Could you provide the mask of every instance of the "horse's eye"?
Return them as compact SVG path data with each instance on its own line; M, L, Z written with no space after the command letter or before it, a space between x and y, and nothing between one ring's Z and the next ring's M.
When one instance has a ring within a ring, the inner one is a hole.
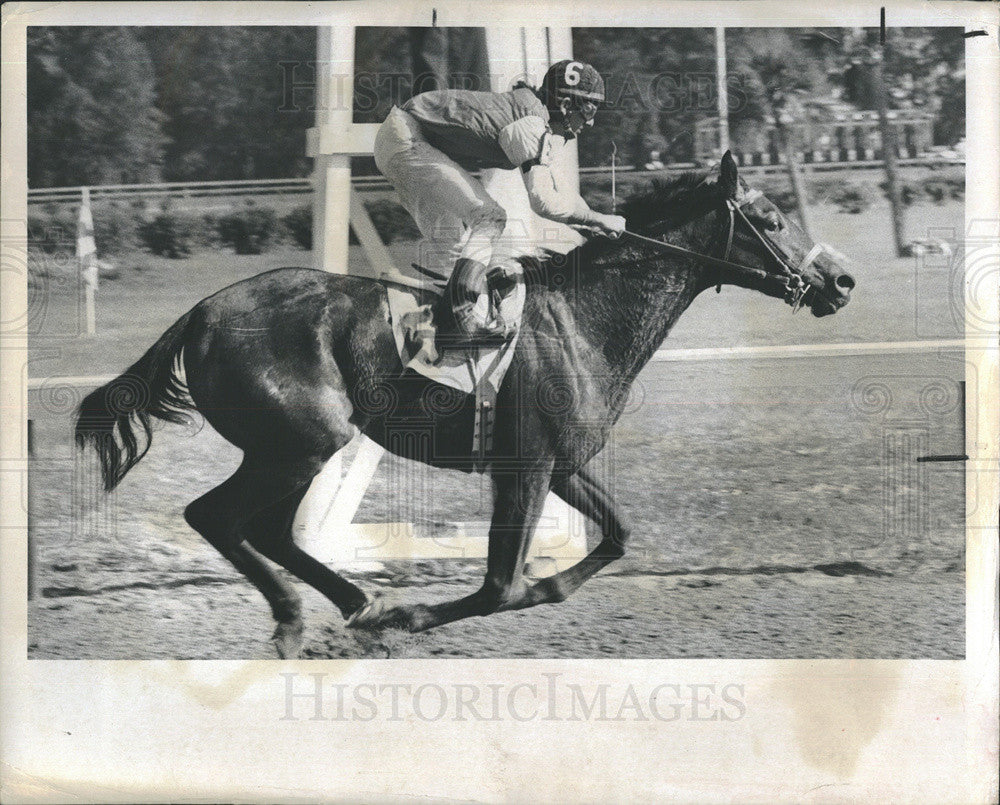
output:
M765 227L768 232L776 232L781 230L782 226L780 218L775 215L768 215L765 219Z

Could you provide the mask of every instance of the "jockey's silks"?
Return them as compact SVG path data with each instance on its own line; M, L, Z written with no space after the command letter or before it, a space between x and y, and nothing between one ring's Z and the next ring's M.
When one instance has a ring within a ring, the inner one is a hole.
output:
M467 170L490 168L512 169L540 154L543 135L548 130L549 112L535 93L530 88L520 88L501 93L460 90L445 90L422 93L407 101L402 108L417 121L425 140ZM510 129L511 124L526 118L536 118L531 123ZM534 142L509 142L511 135L515 130L519 140L534 138Z

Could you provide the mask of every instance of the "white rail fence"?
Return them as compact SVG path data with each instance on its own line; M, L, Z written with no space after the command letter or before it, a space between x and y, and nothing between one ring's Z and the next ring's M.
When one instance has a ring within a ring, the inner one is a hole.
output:
M309 177L276 179L105 185L88 187L92 201L105 200L162 199L183 200L216 197L242 197L311 195L314 190L313 179ZM80 204L84 187L29 188L28 205L56 203ZM875 160L844 162L819 162L808 165L810 172L823 172L843 170L876 170L882 168L882 162ZM654 171L627 165L618 165L615 169L620 173L652 176L680 172L697 168L697 163L672 163ZM364 192L388 191L392 188L381 175L351 177L352 189ZM933 157L919 157L899 160L900 165L926 167L965 164ZM756 175L779 173L785 170L784 164L777 163L766 165L746 165L741 169L746 173ZM580 176L601 177L610 175L610 167L599 166L579 168Z

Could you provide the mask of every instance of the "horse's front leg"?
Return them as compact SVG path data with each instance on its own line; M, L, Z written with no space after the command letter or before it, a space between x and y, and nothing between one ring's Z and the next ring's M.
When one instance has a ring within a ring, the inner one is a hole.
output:
M563 601L586 581L607 565L623 556L630 531L621 521L615 510L614 502L609 492L585 469L581 469L575 475L556 479L552 485L552 491L595 523L601 528L602 540L584 559L567 569L550 577L540 580L526 589L517 605L508 608L523 608L545 603L555 603Z
M523 577L523 569L531 538L541 514L551 483L552 462L546 461L529 468L493 471L494 510L490 527L486 576L482 587L474 593L457 600L433 605L404 605L388 608L381 599L377 599L354 615L348 622L348 626L369 628L394 627L416 632L472 616L483 616L500 610L520 608L528 588Z

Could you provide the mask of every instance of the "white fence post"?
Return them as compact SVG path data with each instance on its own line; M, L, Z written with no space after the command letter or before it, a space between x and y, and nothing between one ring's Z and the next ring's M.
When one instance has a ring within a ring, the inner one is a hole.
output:
M317 147L315 153L309 154L314 157L313 251L315 267L334 273L348 273L348 244L350 192L350 154ZM316 132L319 140L325 131L347 130L353 122L354 27L318 27L317 58Z
M327 152L322 143L324 130L345 129L353 122L353 95L354 27L317 27L316 127L307 134L307 152L314 160L314 182L312 240L313 262L316 268L334 273L348 274L349 244L349 214L351 193L350 154ZM298 508L293 529L307 540L314 538L319 533L340 487L342 471L342 457L338 451L329 461L313 482Z
M78 221L76 245L76 254L78 259L80 276L83 284L85 313L85 331L88 336L94 335L96 331L95 295L99 279L99 274L90 197L90 188L84 186L81 190L81 203L78 215Z

